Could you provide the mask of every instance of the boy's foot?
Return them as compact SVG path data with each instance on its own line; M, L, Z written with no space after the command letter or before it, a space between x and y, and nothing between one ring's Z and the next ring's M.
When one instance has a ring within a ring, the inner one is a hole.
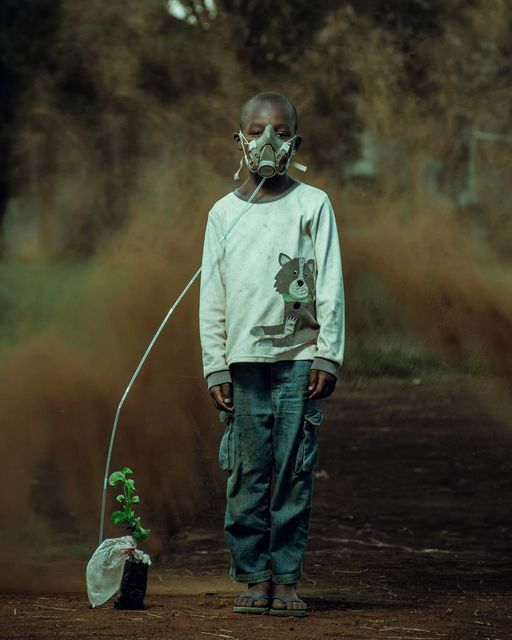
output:
M307 615L307 604L297 596L296 587L296 583L287 585L275 584L272 585L272 603L270 613L272 615L291 616L302 617Z
M236 613L266 613L269 609L271 586L271 581L264 581L266 582L254 583L250 583L246 592L241 593L235 598L233 610Z

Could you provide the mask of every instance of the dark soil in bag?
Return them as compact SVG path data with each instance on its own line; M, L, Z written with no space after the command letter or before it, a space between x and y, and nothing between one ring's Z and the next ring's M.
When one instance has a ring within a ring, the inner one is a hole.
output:
M148 571L149 565L145 563L129 558L125 564L118 598L113 606L117 609L124 609L135 610L144 609L144 599L146 592Z

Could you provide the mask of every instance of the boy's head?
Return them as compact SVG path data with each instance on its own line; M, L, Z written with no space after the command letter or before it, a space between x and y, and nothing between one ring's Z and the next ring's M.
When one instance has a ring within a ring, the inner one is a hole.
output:
M277 130L275 125L286 124L289 128L292 135L296 134L298 127L298 118L297 111L293 103L284 95L274 92L265 92L255 95L245 102L240 113L240 129L245 135L251 124L258 124L258 120L262 117L276 118L274 128Z
M264 92L251 97L243 106L240 113L240 131L233 133L239 149L243 151L246 162L252 173L261 173L261 163L265 164L268 160L269 165L273 163L277 166L277 173L281 174L286 173L289 158L298 148L302 140L297 134L298 124L297 110L291 101L283 95L273 92ZM261 135L261 140L257 142Z

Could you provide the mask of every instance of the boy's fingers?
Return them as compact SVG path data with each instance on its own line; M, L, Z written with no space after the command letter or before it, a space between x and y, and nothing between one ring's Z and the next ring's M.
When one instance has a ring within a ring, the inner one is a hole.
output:
M225 383L221 385L222 393L223 398L226 404L231 405L232 403L232 384L230 383Z
M319 377L317 381L317 383L313 390L309 395L309 399L319 399L322 397L322 393L324 388L324 381Z
M210 394L216 408L221 411L222 410L232 413L234 408L232 403L231 396L231 392L232 386L230 383L226 383L222 385L216 385L210 389Z
M222 408L226 411L232 413L234 409L232 398L232 383L224 383L221 387L222 404Z
M313 392L315 391L317 386L319 375L319 371L314 369L312 369L310 373L310 378L309 382L308 391ZM311 397L311 392L309 397Z
M210 389L210 395L216 409L220 410L219 402L220 388L220 387L216 386Z
M322 371L317 371L317 383L315 387L309 397L311 399L320 399L328 397L333 392L336 383L336 379L331 375L327 373Z

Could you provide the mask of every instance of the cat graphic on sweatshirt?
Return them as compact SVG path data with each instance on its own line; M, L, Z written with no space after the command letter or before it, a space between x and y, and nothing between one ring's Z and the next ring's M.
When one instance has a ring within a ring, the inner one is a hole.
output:
M292 258L281 252L278 259L281 268L275 276L275 290L282 295L284 304L283 317L283 322L277 325L263 326L256 326L251 329L251 334L258 337L260 341L270 341L274 347L291 346L315 341L318 335L319 327L315 317L315 261L311 259L307 260L302 257Z

